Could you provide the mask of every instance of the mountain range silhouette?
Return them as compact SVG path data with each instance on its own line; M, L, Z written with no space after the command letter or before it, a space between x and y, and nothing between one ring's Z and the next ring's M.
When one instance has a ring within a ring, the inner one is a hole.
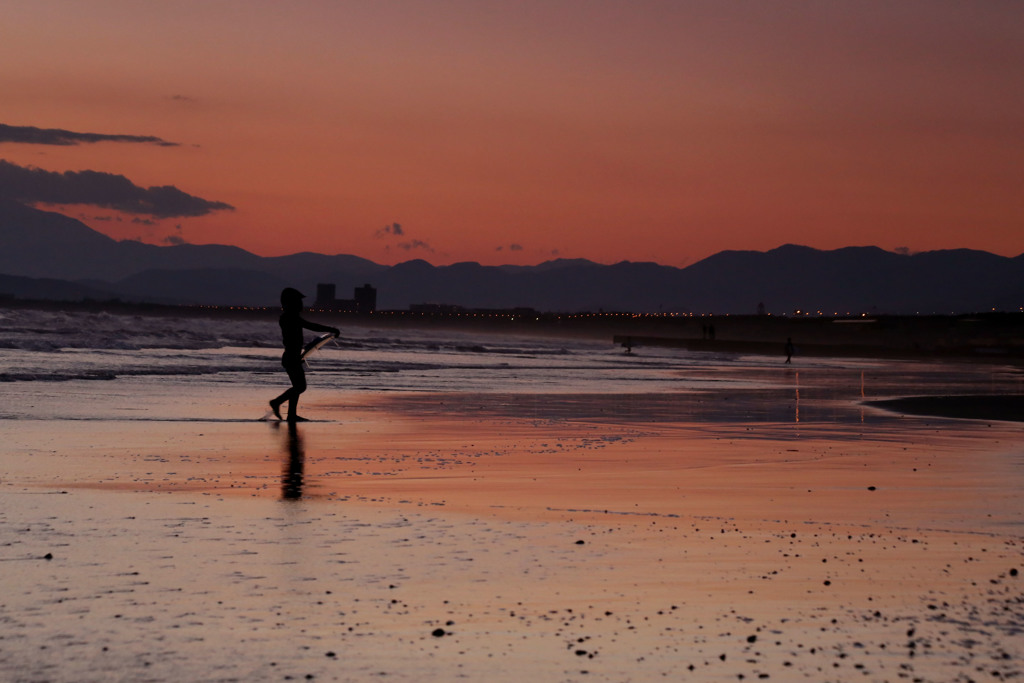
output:
M54 300L103 299L175 304L232 305L275 305L281 288L292 285L312 294L319 282L335 283L341 295L367 282L378 289L378 306L383 309L404 309L413 304L432 303L491 309L522 307L554 312L603 311L755 314L762 303L766 312L785 315L797 310L828 313L940 314L1019 310L1024 304L1024 255L1011 258L976 250L960 249L904 254L869 246L826 251L788 244L769 251L723 251L683 269L640 261L603 265L583 259L559 259L532 266L485 266L471 261L439 267L418 259L388 267L357 256L304 253L264 258L234 246L185 244L162 246L112 239L67 216L0 200L0 294L10 297Z

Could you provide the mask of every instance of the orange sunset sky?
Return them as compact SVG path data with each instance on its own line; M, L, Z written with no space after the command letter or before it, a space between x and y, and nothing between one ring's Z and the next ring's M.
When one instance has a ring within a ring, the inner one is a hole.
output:
M427 2L273 0L156 2L12 0L3 5L0 56L0 194L66 213L111 236L157 243L230 243L266 256L308 251L353 254L388 264L420 257L434 263L533 264L556 257L687 265L723 249L769 249L790 242L825 249L868 244L913 251L965 247L1014 256L1024 251L1024 3L1017 0L604 1L438 0ZM172 186L181 192L154 209L145 188ZM181 209L185 194L201 206ZM131 189L132 202L110 196Z

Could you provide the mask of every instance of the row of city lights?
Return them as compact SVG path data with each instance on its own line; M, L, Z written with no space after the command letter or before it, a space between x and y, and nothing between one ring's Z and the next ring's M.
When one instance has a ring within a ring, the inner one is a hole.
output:
M742 314L686 313L638 313L616 312L590 312L558 314L549 314L535 312L437 311L374 310L370 315L378 316L431 318L444 317L475 318L508 318L514 320L531 318L536 320L549 319L625 318L632 319L659 319L728 317ZM790 314L780 314L766 313L756 315L763 317L858 317L864 319L868 317L868 313L809 311L799 309ZM234 306L200 305L195 308L210 310L249 311L258 312L277 311L279 307L263 306ZM311 312L322 313L360 315L366 314L347 311L339 311L326 308L309 308ZM934 313L926 314L917 311L914 315L943 315ZM1024 306L1020 306L1015 312L1024 313ZM997 308L992 307L991 312L999 312ZM742 317L755 317L753 313ZM954 311L948 315L957 315Z

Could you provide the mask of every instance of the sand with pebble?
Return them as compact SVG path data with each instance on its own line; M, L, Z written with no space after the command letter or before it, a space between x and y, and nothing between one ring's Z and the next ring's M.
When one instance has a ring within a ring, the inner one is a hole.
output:
M5 419L0 456L0 679L15 681L249 681L256 680L545 681L760 680L981 681L1024 676L1024 425L1014 421L917 416L854 400L841 401L853 419L800 421L835 404L808 391L780 408L786 419L750 420L762 398L729 393L674 395L557 395L403 392L364 394L309 391L308 422L293 426L245 417L243 389L224 386L182 398L164 390L122 392L117 383L72 381L29 392L37 416L63 409L64 419Z

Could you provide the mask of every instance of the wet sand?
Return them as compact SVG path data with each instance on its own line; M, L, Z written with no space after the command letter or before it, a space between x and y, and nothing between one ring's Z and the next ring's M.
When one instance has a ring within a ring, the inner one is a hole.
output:
M332 680L644 681L651 680L1000 680L1024 675L1024 502L1024 431L1019 423L906 416L852 404L853 422L748 421L749 406L728 416L723 405L751 399L724 395L696 421L668 397L424 395L328 396L312 391L308 422L295 428L231 418L233 396L217 395L166 420L123 415L93 420L86 405L79 420L7 420L0 455L0 572L0 679L21 681ZM109 392L97 383L67 383L62 392ZM156 397L143 404L165 416L175 412Z

